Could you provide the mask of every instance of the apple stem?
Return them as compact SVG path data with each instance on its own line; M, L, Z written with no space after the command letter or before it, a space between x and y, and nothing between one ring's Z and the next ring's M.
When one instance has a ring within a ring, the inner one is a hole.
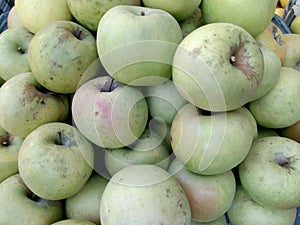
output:
M145 16L145 11L141 11L141 16Z
M26 53L25 52L23 48L22 47L18 47L17 50L22 54Z
M60 129L57 133L57 137L56 144L59 145L63 145L62 138L62 132Z
M236 62L236 57L235 56L231 56L230 59L230 63L233 64Z
M78 28L74 31L74 35L77 39L81 40L81 38L82 30Z

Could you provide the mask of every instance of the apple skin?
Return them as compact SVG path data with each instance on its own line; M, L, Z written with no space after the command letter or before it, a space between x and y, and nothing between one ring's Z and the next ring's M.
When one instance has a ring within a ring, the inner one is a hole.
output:
M140 6L142 1L138 0L119 0L115 1L105 0L94 0L90 1L82 0L66 0L70 11L76 20L83 26L87 28L92 32L96 32L98 27L99 22L103 15L111 8L117 5L133 5Z
M0 38L0 75L2 79L6 81L10 78L20 73L26 72L30 72L31 70L29 63L28 56L28 51L29 45L34 35L25 28L20 26L19 27L15 27L7 29L1 33Z
M179 45L175 53L173 60L173 71L172 76L175 86L183 97L188 101L200 108L210 111L227 111L239 108L251 100L262 79L263 73L263 56L257 43L253 37L244 29L233 24L225 23L212 23L198 28L185 37Z
M179 24L173 16L165 11L152 8L128 5L118 5L108 10L100 20L97 31L97 44L98 54L103 65L110 75L119 82L135 86L150 86L163 83L166 79L170 79L172 74L171 67L173 55L179 43L182 39L182 32Z
M47 24L54 21L59 20L69 20L67 21L73 20L73 16L69 10L66 0L46 0L42 1L36 0L14 0L16 10L20 20L25 27L31 32L35 34L38 31Z
M290 67L295 69L299 71L300 69L300 50L298 47L300 42L300 38L298 34L283 34L286 46L286 50L284 62L283 62L282 66L286 67Z
M227 212L231 205L235 194L236 186L235 178L233 172L230 170L222 174L208 176L204 175L196 174L187 169L176 157L170 165L168 171L173 174L180 184L186 194L190 204L192 215L192 220L198 222L210 222L222 216L226 212Z
M253 127L249 118L246 114L244 110L237 109L229 112L215 113L211 115L206 115L203 111L188 103L180 109L173 121L171 128L171 143L174 154L186 168L196 173L204 175L214 175L223 173L237 166L246 156L250 150L253 138ZM238 132L239 136L234 135Z
M101 224L109 225L124 224L136 225L147 224L183 225L189 225L191 218L191 212L188 200L182 188L176 179L167 171L157 166L144 164L146 165L139 165L129 166L117 172L109 181L103 193L100 208Z
M198 7L193 13L192 15L185 19L179 22L179 24L181 28L183 33L183 37L185 37L194 30L202 25L203 25L203 23L201 9Z
M53 122L51 123L43 124L30 133L24 140L19 151L18 165L20 174L26 185L37 195L43 198L51 200L59 200L67 198L75 194L84 186L91 175L93 170L94 160L94 149L90 142L75 128L68 124L57 122Z
M300 142L300 119L299 121L292 125L288 127L287 127L280 131L281 136L283 136L289 138L298 142L299 144Z
M222 217L217 218L217 219L210 222L197 222L192 220L189 225L228 225L226 218L226 216L224 215L220 216Z
M15 174L0 183L0 224L11 225L20 224L24 225L43 224L51 224L62 219L64 214L64 206L62 201L51 201L37 197L34 193L32 193L24 183L21 178L19 174Z
M69 105L67 97L64 95L60 95L46 90L36 81L31 72L27 72L16 75L7 81L1 86L0 93L0 124L5 130L13 135L24 138L33 130L44 123L58 121L63 121L67 118L69 110Z
M258 124L264 127L269 128L284 128L290 126L300 120L300 72L295 69L288 67L281 67L280 75L277 81L273 87L263 96L256 100L249 103L249 109L255 118Z
M24 28L24 26L20 20L20 19L17 13L16 8L14 5L10 10L7 18L7 27L9 28L19 26L23 26Z
M96 46L96 40L92 33L82 26L72 21L55 21L48 24L41 29L34 36L29 46L29 63L33 74L37 81L46 88L54 92L59 93L70 94L75 92L82 75L91 63L98 58Z
M181 21L188 18L188 17L192 15L194 11L198 8L202 1L203 0L190 0L188 5L185 0L166 0L162 1L158 0L142 0L143 4L147 7L160 9L168 12L175 17L177 21Z
M277 3L277 0L267 0L262 2L259 0L248 2L242 2L238 0L228 0L225 2L222 0L203 0L200 6L205 24L209 23L224 22L235 24L242 27L250 33L254 37L263 32L268 25L274 15ZM251 10L252 6L256 4L255 10Z
M136 141L143 132L147 124L148 114L148 107L144 96L138 88L124 85L117 82L110 76L103 76L92 79L82 85L81 85L74 95L72 103L72 112L74 123L81 133L92 142L97 145L104 148L118 148L126 146Z
M252 200L251 198L242 186L238 183L236 190L235 196L232 204L230 208L227 213L231 223L241 225L264 225L268 224L277 225L293 225L295 221L297 211L296 208L286 209L277 209L269 207L265 207Z
M300 163L298 159L300 156L300 147L299 143L288 138L277 136L271 136L257 139L253 143L250 151L246 158L238 165L238 173L242 185L252 199L263 206L281 209L288 209L300 206L300 191L299 187L300 183L300 176L299 171L300 167Z
M71 219L65 219L60 221L59 221L52 224L50 225L96 225L96 224L92 222L87 220Z

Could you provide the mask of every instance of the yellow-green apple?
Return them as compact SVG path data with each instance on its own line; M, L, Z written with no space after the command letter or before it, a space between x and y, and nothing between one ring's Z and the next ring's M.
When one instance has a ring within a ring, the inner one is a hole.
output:
M74 95L72 103L72 112L74 123L83 135L96 145L106 148L118 148L126 146L136 141L143 132L147 124L148 116L148 110L147 103L144 96L140 90L136 87L129 86L120 84L109 75L96 77L81 85Z
M257 139L253 143L250 151L246 158L238 165L238 173L242 185L252 199L263 206L281 209L295 208L300 206L300 191L299 187L300 183L300 176L299 172L300 166L300 161L298 160L300 156L300 145L299 143L288 138L277 136L271 136Z
M300 34L300 17L299 15L298 17L299 13L293 20L290 25L290 29L292 33L296 34Z
M102 176L95 172L94 172L86 183L79 192L65 200L65 210L67 219L87 220L92 222L95 224L100 225L100 204L103 192L108 182L108 180Z
M50 225L96 225L96 224L88 220L74 219L63 219L65 220L61 220Z
M39 83L48 89L55 92L69 94L75 92L82 75L91 63L98 58L96 44L96 40L92 33L84 27L77 23L70 21L54 21L56 22L49 23L37 32L34 36L29 46L29 63L34 76Z
M217 219L223 215L228 211L232 203L233 199L235 195L236 185L235 178L233 172L230 170L222 174L214 175L204 175L196 174L187 169L176 157L170 165L168 171L175 176L178 181L182 187L189 201L191 210L191 216L193 221L200 222L210 222Z
M15 4L17 15L18 13L19 18L22 23L30 32L35 33L48 23L58 20L73 20L73 16L69 10L67 3L67 0L46 0L42 1L36 0L15 0Z
M0 123L3 128L4 129L11 134L19 137L24 138L33 130L44 123L58 121L63 121L68 117L69 107L67 96L58 94L51 92L44 88L36 81L31 72L27 72L16 75L7 81L1 86L0 93Z
M0 183L0 224L10 225L23 224L21 225L46 224L51 224L62 219L64 215L64 206L62 201L51 201L41 198L31 191L24 183L22 179L18 173L9 177Z
M134 165L126 167L112 176L103 193L100 208L100 212L101 224L109 225L124 224L136 225L147 224L185 225L189 225L191 218L191 211L187 197L179 183L171 173L157 166L144 164L146 165Z
M255 118L258 124L264 127L269 128L284 128L290 126L300 120L300 71L289 67L281 67L280 75L277 81L273 87L263 96L256 100L249 103L249 109Z
M231 224L246 225L264 225L268 224L277 225L290 225L294 224L296 217L297 212L296 208L286 209L278 209L271 207L266 207L261 205L253 200L242 186L238 183L236 190L235 196L231 206L227 213Z
M300 120L298 121L292 125L281 130L280 133L283 136L289 138L298 142L299 144L300 142Z
M185 37L194 30L199 27L203 24L202 17L201 9L198 6L195 11L194 11L192 15L185 19L179 22L179 24L182 30L183 36L184 37Z
M51 122L40 126L27 135L22 144L19 151L18 164L19 172L24 182L33 193L43 198L51 200L61 200L72 196L75 194L85 185L92 173L94 164L94 150L92 144L75 128L69 124L58 122Z
M223 215L215 220L214 220L210 222L198 222L191 220L190 224L188 225L228 225L226 216L224 215L226 214Z
M277 3L277 0L267 0L262 2L259 0L243 2L238 0L228 0L225 2L221 0L203 0L200 6L202 11L203 19L205 23L225 22L235 24L242 27L250 33L254 37L263 32L268 25L274 15ZM255 4L255 10L251 10Z
M26 72L30 72L31 70L28 59L28 51L29 45L34 35L25 28L20 26L16 27L9 28L2 32L0 36L0 77L5 81L14 76L20 73Z
M245 158L249 151L253 140L253 127L250 119L244 110L238 109L227 112L209 113L202 110L189 103L180 109L175 117L171 126L171 143L174 154L186 168L196 173L204 175L212 175L224 173L238 165ZM237 133L240 135L233 135Z
M128 5L118 5L108 10L103 16L99 23L97 31L97 44L98 54L103 65L110 75L114 77L118 82L138 86L147 86L160 84L166 80L171 78L171 64L174 53L179 43L182 39L182 32L179 24L173 16L166 11L152 8Z
M298 34L284 34L284 38L286 46L286 51L284 61L282 65L286 67L291 67L295 69L300 70L300 50L296 47L299 46L300 40L300 35Z
M262 78L263 72L263 56L257 43L253 37L244 29L236 25L228 23L214 23L202 26L192 32L182 40L175 52L172 65L173 69L172 77L175 85L181 95L187 100L198 107L210 111L227 111L239 108L251 100Z
M107 0L94 0L90 1L82 0L66 0L70 11L76 20L83 26L87 28L92 32L96 32L98 27L99 22L103 15L111 8L118 5L133 5L140 6L141 4L141 0L119 0L115 1Z
M7 18L7 27L9 28L19 26L24 26L20 20L20 19L17 13L16 8L14 5L10 10Z
M144 6L154 8L165 10L175 17L177 21L181 21L187 18L192 15L194 11L198 8L202 1L203 0L190 0L187 5L186 1L182 0L166 0L162 1L158 0L142 0Z

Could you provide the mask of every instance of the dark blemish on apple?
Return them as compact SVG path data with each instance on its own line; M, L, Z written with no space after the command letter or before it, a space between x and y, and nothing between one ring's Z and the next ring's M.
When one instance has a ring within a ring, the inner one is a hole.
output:
M188 55L193 57L191 58L196 58L200 53L200 49L201 51L200 47L195 47Z

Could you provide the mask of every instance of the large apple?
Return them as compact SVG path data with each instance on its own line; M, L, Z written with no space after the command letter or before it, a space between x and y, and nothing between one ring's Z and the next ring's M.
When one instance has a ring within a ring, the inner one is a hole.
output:
M51 224L62 219L64 215L64 206L62 201L50 201L39 197L29 189L24 183L22 179L18 173L9 177L0 183L0 224L11 225L21 224L24 225Z
M48 89L55 92L69 94L75 92L82 75L91 63L98 58L96 46L96 39L89 30L75 22L69 21L56 21L46 25L35 34L29 46L29 62L33 75L39 83Z
M0 90L0 124L5 130L13 135L24 138L37 127L47 122L64 121L68 115L69 108L68 100L65 95L61 95L51 92L44 88L36 81L31 72L23 73L14 76L3 84Z
M147 224L181 225L189 225L191 218L191 212L188 199L182 188L174 176L165 170L157 166L144 164L146 165L139 165L129 166L116 173L109 181L103 193L100 208L101 224L109 225L124 224L136 225Z
M202 26L193 31L183 39L176 51L173 60L173 80L181 95L187 100L198 107L210 111L224 111L233 110L239 108L251 100L262 79L263 73L263 56L257 43L253 37L244 29L236 25L228 23L214 23Z
M274 15L277 3L277 0L267 0L263 1L257 0L253 1L227 0L226 1L220 0L203 0L201 6L204 23L226 22L238 25L242 27L250 33L254 37L263 32L268 25ZM252 7L255 6L255 9Z
M126 146L136 141L143 132L146 126L148 117L148 107L144 96L138 88L120 84L110 76L101 76L88 81L81 85L79 89L75 92L72 103L72 113L75 125L85 137L98 146L106 148L118 148Z
M284 38L286 46L286 51L284 61L282 65L286 67L290 67L295 69L300 70L300 48L298 47L300 42L300 35L298 34L284 34Z
M163 10L152 8L128 5L119 5L108 10L101 19L97 31L97 48L100 59L103 65L110 75L118 81L122 83L139 86L147 86L159 84L163 82L167 79L171 78L171 64L174 53L179 43L182 39L182 31L176 19L170 14Z
M44 26L50 22L58 20L73 20L73 16L69 10L67 3L67 0L44 0L42 1L38 0L15 0L14 3L15 3L16 11L21 22L27 29L33 33L35 33Z
M248 155L238 167L239 177L242 185L253 200L264 206L281 209L295 208L300 206L300 191L299 187L300 183L300 176L299 172L300 166L300 161L298 160L300 156L300 145L299 143L288 138L277 136L270 136L268 137L260 138L255 140Z
M1 33L0 38L0 77L5 80L7 80L12 77L20 73L26 72L30 72L31 70L28 59L28 51L29 45L34 35L25 28L20 26L16 27L10 28Z
M236 185L235 178L233 172L230 170L222 174L208 176L204 175L196 174L187 169L176 157L170 165L168 171L173 174L178 181L182 187L189 201L191 209L192 215L192 220L198 222L210 222L217 219L223 215L228 211L232 203L233 199L235 195Z
M94 162L94 154L93 147L89 141L75 128L68 124L57 122L53 122L51 123L43 124L30 133L24 140L20 148L18 162L19 172L26 185L37 195L43 198L53 200L58 200L67 198L75 194L85 185L92 173Z
M246 114L244 110L239 109L228 112L224 112L209 114L189 103L180 109L173 121L171 128L171 144L175 155L186 167L188 169L198 174L209 175L221 174L235 167L245 158L249 151L253 140L253 127L248 115Z

